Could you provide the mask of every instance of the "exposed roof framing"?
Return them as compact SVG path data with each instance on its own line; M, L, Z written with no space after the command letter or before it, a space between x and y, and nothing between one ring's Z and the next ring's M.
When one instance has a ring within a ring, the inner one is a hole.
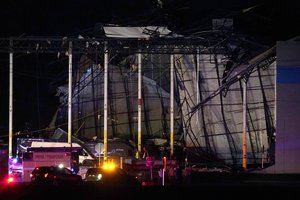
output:
M195 54L200 47L202 53L208 52L212 46L216 52L216 50L222 51L222 49L215 48L214 43L215 42L210 40L209 45L206 39L200 38L186 38L182 37L178 38L162 38L140 39L130 39L92 38L84 39L61 37L28 37L24 38L0 38L0 53L7 53L11 52L18 53L31 53L35 52L46 53L68 52L68 45L71 40L73 48L73 53L94 53L98 51L99 53L103 52L105 42L108 46L111 53L135 53L137 52L153 54L168 54L172 53L185 54ZM216 45L218 41L215 41Z

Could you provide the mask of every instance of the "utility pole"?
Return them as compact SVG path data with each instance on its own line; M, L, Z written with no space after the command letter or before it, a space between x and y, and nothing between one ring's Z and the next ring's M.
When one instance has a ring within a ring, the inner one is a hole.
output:
M172 53L170 56L170 150L171 148L170 155L172 159L174 152L174 56Z
M108 89L108 57L107 42L105 42L104 47L104 134L103 138L104 142L104 162L107 161L107 107Z
M13 134L12 136L13 128L13 49L12 51L13 42L14 41L10 40L10 44L9 61L9 161L12 157L12 140Z
M243 89L243 133L242 138L243 146L242 151L243 149L243 159L242 166L244 170L247 170L247 137L246 133L248 132L246 131L247 125L247 92L247 81L245 80L243 80L243 85L242 83Z
M142 72L141 54L139 51L138 56L138 151L140 156L141 154L141 149L142 151L141 144L141 138L142 140L141 131L141 114L142 98L142 76L141 72Z
M197 106L200 102L200 90L199 85L200 79L199 81L200 67L200 49L197 49L197 63L196 68L197 66L196 73L196 96L197 94L196 99L196 104ZM196 119L197 131L201 130L200 129L200 124L199 113L199 109L197 109L196 114Z
M68 79L68 142L70 146L71 147L72 147L72 143L71 139L72 133L72 43L73 42L69 41L68 58L69 58L68 62L69 60L68 70L69 74Z

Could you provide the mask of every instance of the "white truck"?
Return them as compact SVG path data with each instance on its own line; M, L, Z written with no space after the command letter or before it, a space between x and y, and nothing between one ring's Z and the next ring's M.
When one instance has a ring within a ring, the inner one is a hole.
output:
M35 148L42 147L70 147L69 143L63 142L50 142L38 141L34 141L31 143L31 147L37 147ZM72 143L72 147L81 147L83 151L79 152L79 164L82 164L84 160L93 160L94 158L91 152L90 152L85 148L80 145L81 144L76 143Z
M30 182L30 175L33 170L35 167L46 166L57 166L61 165L70 169L76 174L79 170L79 159L78 154L81 150L81 148L79 147L30 147L32 148L27 148L27 151L23 153L22 160L23 170L22 177L22 181L25 182Z

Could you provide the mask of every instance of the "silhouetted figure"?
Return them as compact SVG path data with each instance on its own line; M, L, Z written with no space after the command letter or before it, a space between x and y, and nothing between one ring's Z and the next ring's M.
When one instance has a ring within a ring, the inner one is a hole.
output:
M158 172L158 178L159 176L158 183L160 185L162 185L163 169L161 167Z
M148 151L146 147L143 147L143 154L142 158L145 159L147 159L145 158L149 156L149 155Z
M170 168L169 166L168 173L168 179L170 184L173 185L175 184L175 177L176 179L175 175L175 171L172 165Z
M191 168L190 166L186 166L183 170L182 172L183 180L183 184L186 185L190 184L191 182Z

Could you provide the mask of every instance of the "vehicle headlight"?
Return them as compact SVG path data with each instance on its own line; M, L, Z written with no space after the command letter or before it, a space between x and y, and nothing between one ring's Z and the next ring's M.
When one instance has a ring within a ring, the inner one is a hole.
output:
M97 180L101 180L102 176L102 174L98 174L97 176Z

